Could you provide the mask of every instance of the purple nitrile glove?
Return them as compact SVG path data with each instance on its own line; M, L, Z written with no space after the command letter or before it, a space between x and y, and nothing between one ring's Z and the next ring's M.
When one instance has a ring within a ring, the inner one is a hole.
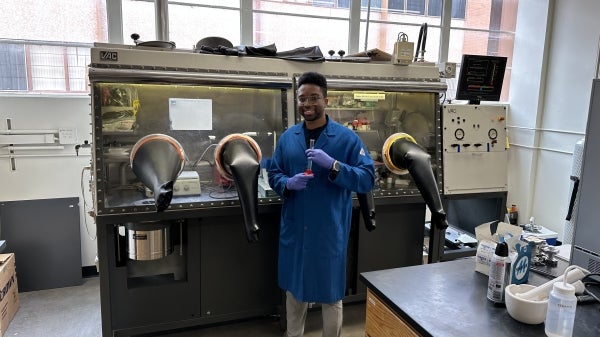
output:
M322 167L326 169L330 169L334 163L334 159L322 150L320 149L308 149L305 151L305 155L306 153L308 159Z
M310 174L311 175L307 175L304 173L299 173L289 178L286 183L286 188L289 190L301 190L305 189L309 181L314 178L314 175Z

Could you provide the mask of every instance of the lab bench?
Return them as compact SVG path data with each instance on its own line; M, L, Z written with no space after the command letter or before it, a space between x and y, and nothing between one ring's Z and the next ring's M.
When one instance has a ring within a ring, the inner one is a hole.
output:
M365 327L367 336L397 336L399 331L406 332L406 336L434 336L439 337L469 334L504 337L517 336L521 337L534 336L544 336L544 324L533 325L523 324L511 318L505 307L495 305L486 298L488 276L474 271L475 261L473 257L445 262L361 273L360 280L368 287L367 310ZM577 305L573 336L600 336L600 303L587 303ZM539 285L549 280L532 272L529 277L529 284Z

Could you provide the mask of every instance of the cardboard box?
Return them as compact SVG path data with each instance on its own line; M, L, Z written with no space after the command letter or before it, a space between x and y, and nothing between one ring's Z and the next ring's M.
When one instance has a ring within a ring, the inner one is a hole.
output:
M512 225L502 222L498 222L494 232L492 228L492 223L496 223L495 220L491 222L483 223L475 228L475 233L478 243L478 247L476 255L476 266L475 270L485 275L489 275L489 271L491 258L494 253L496 245L500 240L501 236L509 245L509 252L514 250L514 246L509 242L509 238L520 238L522 233L522 227Z
M526 283L528 281L529 271L531 267L532 252L534 245L520 240L523 232L521 227L498 221L496 231L492 232L492 222L488 222L476 227L475 231L478 242L478 246L476 256L476 263L475 270L485 275L489 275L491 258L494 253L497 244L501 239L507 242L509 249L509 255L511 262L511 283L518 284Z
M13 252L9 254L0 254L0 336L4 335L11 321L14 317L19 307L18 288L15 264L15 257Z

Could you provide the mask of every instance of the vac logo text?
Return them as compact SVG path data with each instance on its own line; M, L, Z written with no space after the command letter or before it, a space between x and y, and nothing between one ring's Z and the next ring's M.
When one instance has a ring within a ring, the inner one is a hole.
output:
M100 51L100 58L101 60L112 61L118 61L118 53L113 51Z

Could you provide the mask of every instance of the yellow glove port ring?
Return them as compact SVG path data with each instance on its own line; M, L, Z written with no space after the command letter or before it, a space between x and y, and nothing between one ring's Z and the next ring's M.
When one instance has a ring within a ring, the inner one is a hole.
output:
M382 151L383 157L383 161L387 169L396 174L400 175L404 175L410 172L405 168L400 168L395 165L392 161L390 157L390 148L394 143L396 141L400 139L406 139L416 144L418 144L413 137L408 134L404 133L395 133L387 138L383 146Z

